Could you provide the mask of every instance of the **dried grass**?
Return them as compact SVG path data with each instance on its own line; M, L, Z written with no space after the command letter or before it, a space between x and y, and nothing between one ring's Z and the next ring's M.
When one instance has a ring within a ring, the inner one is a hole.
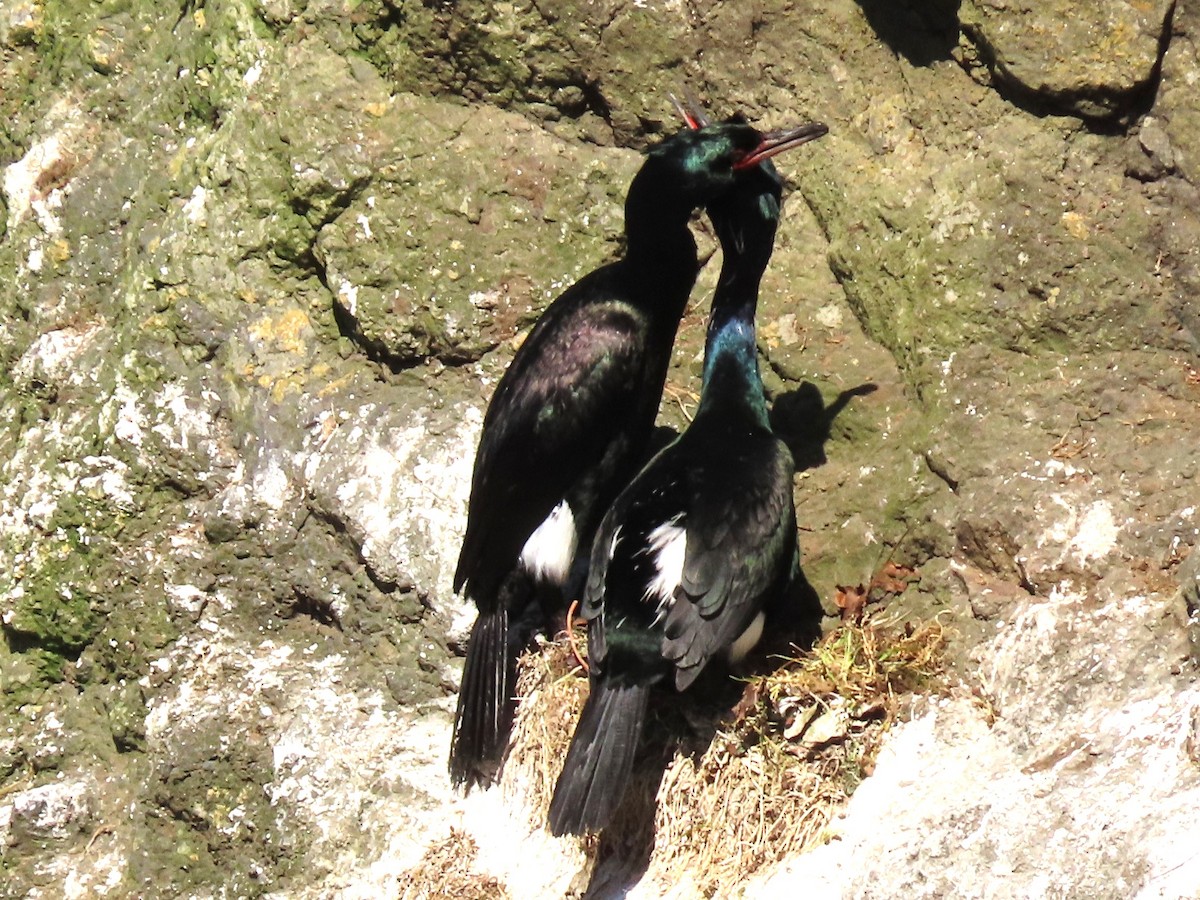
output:
M507 758L504 764L502 787L511 793L519 791L525 795L520 799L529 809L536 822L544 824L556 782L580 712L588 692L587 679L575 660L570 644L565 638L545 643L523 655L519 661L517 691L520 701Z
M750 680L736 720L720 730L699 760L679 755L668 770L659 791L655 851L649 874L666 884L687 875L707 897L757 872L826 841L829 824L864 777L871 771L884 733L894 720L903 694L930 687L939 669L945 638L939 622L895 633L867 624L844 624L821 641L810 653L786 661L777 671ZM846 707L845 727L829 740L811 743L803 731L787 738L797 715L813 704L819 709Z
M946 635L939 621L934 620L918 627L906 626L895 628L877 624L869 617L861 624L844 624L825 637L805 657L789 660L777 671L761 679L770 697L777 702L786 696L838 697L860 707L881 704L893 705L897 695L926 689L940 669Z
M418 864L401 877L401 889L400 900L508 900L509 895L498 879L473 872L473 865L479 848L471 837L458 829L452 829L449 836L428 849Z
M883 736L896 717L903 695L935 687L946 636L936 620L916 628L880 625L867 618L862 624L844 623L810 650L784 661L776 671L747 680L744 698L730 720L721 724L703 752L676 752L657 789L653 845L646 876L662 883L691 882L699 892L711 897L759 871L827 840L829 823L873 766ZM522 700L503 782L519 785L532 815L542 823L588 686L565 638L523 657L519 685ZM840 710L832 735L823 741L813 738L821 712ZM592 836L582 846L593 859L600 842ZM622 827L619 818L608 830Z

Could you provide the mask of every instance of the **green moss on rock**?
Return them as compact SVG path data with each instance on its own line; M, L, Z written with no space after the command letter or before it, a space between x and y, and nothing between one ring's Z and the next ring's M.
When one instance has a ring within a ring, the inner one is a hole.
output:
M65 655L75 655L94 638L103 623L97 612L97 602L91 592L78 586L78 569L73 576L63 567L51 566L40 571L38 579L26 579L23 587L4 614L3 628L17 645L34 646L49 652Z

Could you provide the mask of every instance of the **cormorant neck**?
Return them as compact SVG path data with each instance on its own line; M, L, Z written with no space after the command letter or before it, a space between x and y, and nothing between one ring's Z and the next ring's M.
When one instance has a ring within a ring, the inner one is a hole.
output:
M693 278L698 264L696 246L688 224L695 205L681 195L666 173L658 171L657 167L646 165L638 172L631 184L625 204L625 230L627 241L626 258L633 263L657 268L680 266L690 269L689 275Z
M701 404L697 414L715 403L736 403L750 413L756 422L764 427L768 426L767 411L757 357L755 318L762 269L754 265L739 265L749 261L727 253L722 269L720 281L713 300L706 340Z

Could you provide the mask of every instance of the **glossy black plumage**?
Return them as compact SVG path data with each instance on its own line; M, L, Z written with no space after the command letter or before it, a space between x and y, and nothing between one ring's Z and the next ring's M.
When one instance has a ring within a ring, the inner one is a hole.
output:
M626 202L626 256L584 277L550 305L522 345L499 384L486 413L473 476L467 526L454 580L454 590L464 590L480 610L468 644L450 756L450 776L456 785L485 779L487 766L501 755L512 718L514 662L528 634L514 623L541 618L540 611L562 608L562 592L576 547L589 548L598 519L643 458L664 383L672 342L698 269L695 245L687 225L692 211L733 186L737 169L793 145L796 132L762 134L744 123L727 123L675 134L652 149L632 183ZM531 535L565 502L571 527L550 528L562 542L534 540L543 555L529 550ZM537 560L555 559L555 566L539 567Z
M794 466L789 449L770 429L757 362L754 321L759 282L771 254L778 217L780 182L769 162L743 174L735 191L708 206L725 254L708 330L702 398L696 416L686 431L651 460L617 499L602 521L594 543L583 611L588 627L591 690L575 733L549 810L550 829L556 835L605 828L629 779L651 688L663 683L683 692L713 659L729 655L741 635L761 620L762 608L785 590L796 561L796 524L792 493Z

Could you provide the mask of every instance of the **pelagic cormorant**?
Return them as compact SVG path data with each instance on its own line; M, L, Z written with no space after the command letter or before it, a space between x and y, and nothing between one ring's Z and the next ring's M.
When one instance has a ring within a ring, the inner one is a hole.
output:
M707 333L701 400L694 419L682 435L657 454L621 493L603 519L593 545L583 610L588 626L590 692L577 726L549 809L550 830L557 835L604 829L619 804L630 775L652 689L662 683L684 692L714 658L738 659L754 646L762 632L764 607L784 591L797 563L797 533L792 491L794 468L791 452L770 428L757 359L754 317L761 278L771 254L778 220L781 183L770 162L741 174L737 188L707 206L724 254Z
M482 782L503 751L514 710L515 660L533 628L542 627L545 613L565 608L562 594L580 546L584 562L600 517L643 460L661 394L676 330L698 271L696 247L687 224L692 211L732 188L739 173L825 132L813 125L763 134L744 122L729 122L677 133L652 148L631 184L625 204L625 256L584 276L548 307L514 357L496 389L486 413L473 474L467 525L453 585L473 600L480 612L470 634L455 720L449 767L454 785Z

